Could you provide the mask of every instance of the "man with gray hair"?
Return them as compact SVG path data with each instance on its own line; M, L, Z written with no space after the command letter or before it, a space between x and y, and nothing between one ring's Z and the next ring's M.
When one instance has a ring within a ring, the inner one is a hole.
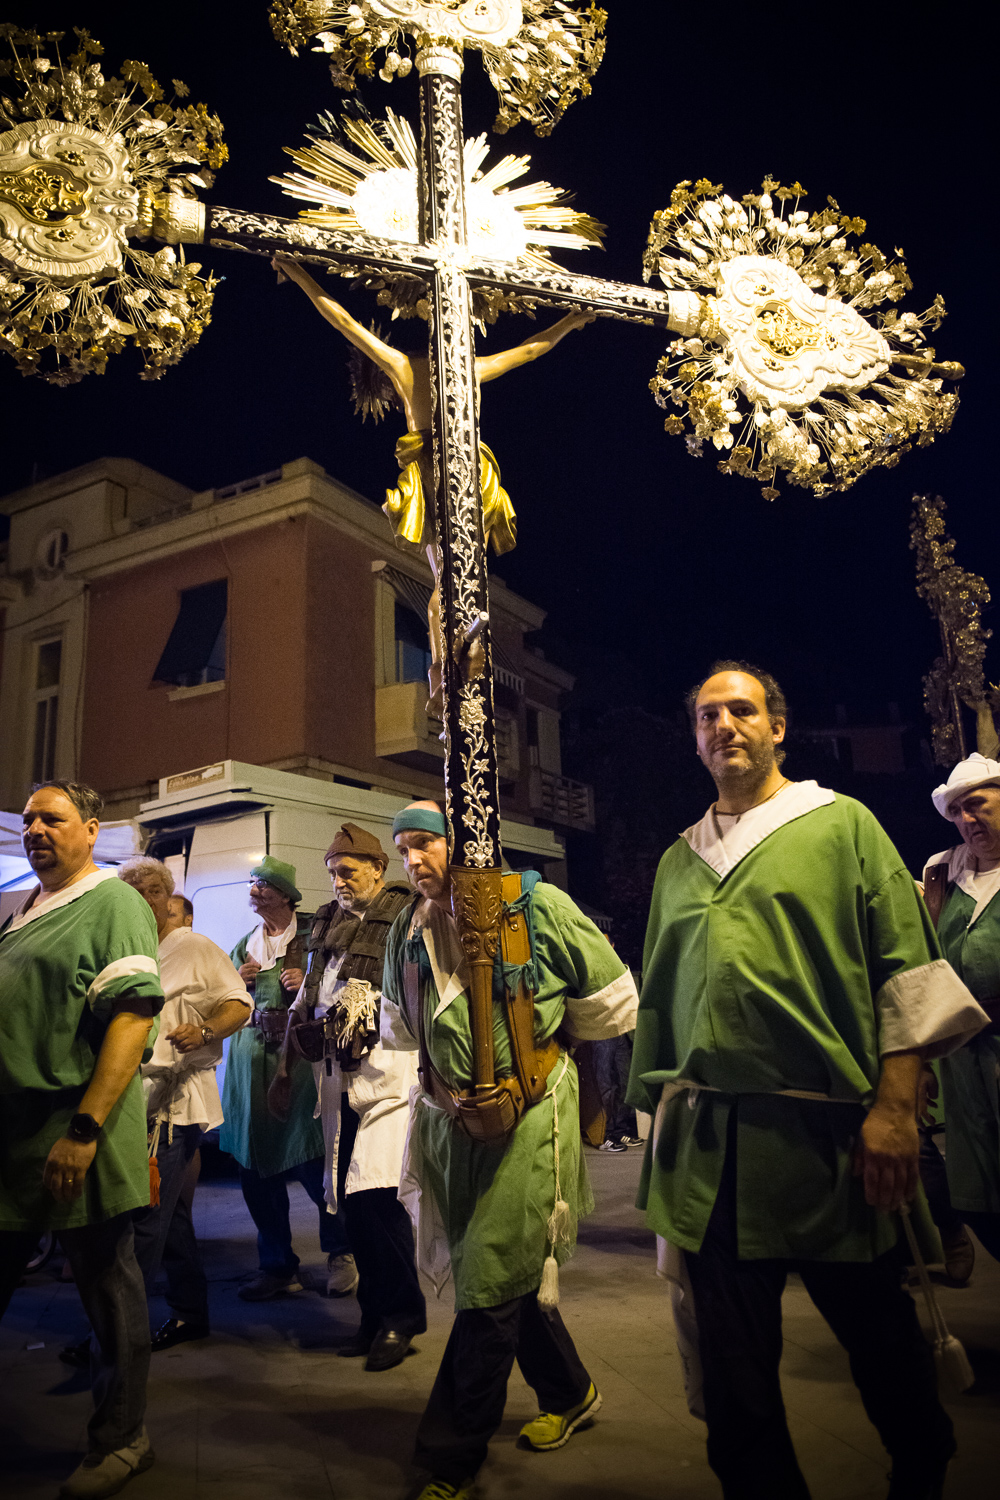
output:
M210 1332L207 1286L193 1227L190 1203L183 1190L186 1175L203 1133L224 1121L215 1073L222 1056L222 1042L248 1022L253 1003L230 958L206 936L196 933L170 912L174 883L169 867L154 858L139 856L119 865L118 877L138 891L151 909L157 925L160 974L165 996L160 1029L150 1059L141 1066L151 1150L159 1183L158 1201L135 1215L136 1254L149 1295L162 1263L167 1277L167 1300L172 1315L153 1335L152 1352L162 1352L179 1343L205 1337Z
M947 1136L946 1168L952 1206L994 1257L1000 1260L1000 1100L996 1083L1000 1075L1000 862L1000 762L976 752L955 767L944 784L931 795L936 810L956 826L963 842L932 857L924 871L925 897L946 956L989 1017L990 1025L941 1062Z

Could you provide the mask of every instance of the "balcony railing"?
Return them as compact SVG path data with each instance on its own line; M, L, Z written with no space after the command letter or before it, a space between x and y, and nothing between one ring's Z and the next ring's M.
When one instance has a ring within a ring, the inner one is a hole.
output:
M560 825L582 830L591 830L594 824L593 792L591 786L538 767L531 767L529 783L529 798L531 811Z

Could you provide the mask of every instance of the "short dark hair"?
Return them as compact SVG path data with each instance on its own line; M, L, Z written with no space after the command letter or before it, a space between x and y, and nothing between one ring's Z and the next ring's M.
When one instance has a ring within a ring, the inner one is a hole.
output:
M88 821L92 819L99 819L104 807L103 799L97 791L87 784L61 779L52 779L33 784L32 793L49 788L58 790L72 803L78 812L82 821Z
M779 718L787 720L788 714L787 702L782 689L773 675L750 662L740 659L722 659L714 662L704 677L687 692L684 700L692 730L696 730L696 718L695 714L697 699L706 682L713 676L726 672L738 672L756 679L762 687L765 695L765 707L770 723ZM775 749L775 762L779 767L785 758L785 750L778 745Z
M185 915L193 917L194 911L193 904L190 899L185 896L179 894L178 898L182 904L182 909Z

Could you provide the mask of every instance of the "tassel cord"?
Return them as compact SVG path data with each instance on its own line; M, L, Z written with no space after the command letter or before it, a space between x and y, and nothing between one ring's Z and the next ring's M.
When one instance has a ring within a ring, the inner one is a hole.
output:
M913 1259L928 1310L936 1341L942 1343L948 1338L949 1334L935 1297L933 1287L917 1242L911 1219L909 1204L901 1204L900 1211L911 1255Z
M567 1222L569 1210L562 1198L560 1170L559 1121L557 1094L558 1087L567 1070L568 1062L567 1056L555 1082L547 1092L552 1099L553 1117L554 1206L547 1224L547 1239L550 1249L550 1254L554 1255L558 1241L569 1239Z

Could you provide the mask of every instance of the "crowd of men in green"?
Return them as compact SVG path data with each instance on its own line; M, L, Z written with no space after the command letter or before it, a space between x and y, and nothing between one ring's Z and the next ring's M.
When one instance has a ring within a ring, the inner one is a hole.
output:
M499 1086L519 1077L509 995L522 984L530 991L537 1089L500 1140L476 1138L467 1106L475 1091L469 966L452 913L448 825L436 802L410 803L392 827L411 889L384 884L386 857L375 837L348 823L327 856L336 898L311 925L295 914L295 871L270 860L253 872L259 924L212 980L195 978L194 946L175 938L151 864L130 883L92 862L101 802L92 789L62 781L36 787L24 811L24 848L40 883L0 930L0 1311L6 1308L42 1229L58 1233L90 1320L94 1406L87 1456L59 1492L66 1497L110 1496L154 1461L144 1422L150 1334L141 1259L191 1256L182 1185L194 1144L219 1103L185 1086L183 1111L150 1088L170 1075L170 1059L233 1040L223 1140L237 1157L262 1256L250 1295L275 1295L295 1284L283 1181L297 1171L317 1203L332 1276L357 1271L363 1323L353 1350L387 1369L424 1325L415 1261L438 1289L453 1278L457 1318L418 1433L416 1464L428 1474L420 1500L468 1498L500 1418L515 1357L541 1408L521 1437L534 1450L558 1449L595 1417L602 1399L558 1312L558 1271L592 1202L581 1152L576 1045L636 1031L629 1101L652 1117L638 1204L667 1247L691 1376L689 1399L707 1423L707 1456L728 1500L808 1500L788 1431L779 1381L782 1288L793 1268L850 1356L852 1375L891 1459L890 1500L940 1500L955 1441L903 1272L902 1214L911 1213L928 1255L967 1279L973 1256L966 1225L1000 1259L1000 762L974 754L955 767L933 802L962 840L928 862L922 891L873 815L856 801L782 773L786 702L770 674L735 660L715 664L687 701L699 756L717 788L714 803L663 855L652 898L640 993L610 944L562 891L527 872L507 897L508 916L531 940L518 967L497 956L492 1040ZM148 1047L163 1000L215 984L211 1025L188 1019ZM207 1301L194 1276L163 1331L160 1345L208 1332ZM943 1079L948 1185L931 1131L932 1063ZM150 1207L150 1154L162 1166L160 1206Z

